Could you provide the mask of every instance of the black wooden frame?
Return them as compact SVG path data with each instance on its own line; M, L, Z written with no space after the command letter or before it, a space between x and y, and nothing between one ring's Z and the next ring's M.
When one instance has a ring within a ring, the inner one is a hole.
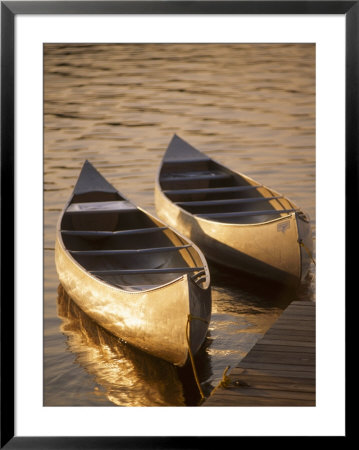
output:
M22 437L14 436L15 411L14 406L14 225L14 55L14 19L17 14L303 14L336 14L345 15L346 21L346 198L346 292L350 292L350 285L355 267L349 263L350 249L348 243L355 242L353 230L354 222L349 220L349 203L358 204L359 95L359 1L344 1L340 0L324 1L199 1L133 1L1 1L1 217L1 355L1 448L13 449L93 449L144 448L148 449L167 448L201 448L221 445L227 437L47 437Z

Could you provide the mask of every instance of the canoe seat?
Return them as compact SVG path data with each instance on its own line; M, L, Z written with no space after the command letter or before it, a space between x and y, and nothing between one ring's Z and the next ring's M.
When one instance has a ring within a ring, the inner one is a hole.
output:
M185 267L165 268L161 268L155 269L157 268L149 269L151 268L137 269L121 269L99 270L95 270L89 271L94 275L104 276L107 275L126 275L149 274L173 273L178 273L182 274L199 271L204 269L204 267L190 267Z
M128 255L150 253L163 253L185 249L191 247L189 243L188 245L167 247L149 248L138 249L112 250L69 250L71 254L79 256L99 256L122 255Z
M189 172L169 173L161 176L161 181L174 181L176 182L180 181L199 180L220 180L231 179L232 175L225 173L218 172L212 171L195 171L193 172Z
M77 203L73 203L67 208L66 213L90 213L94 212L98 213L115 212L122 212L133 211L137 209L133 204L127 201L106 201L104 202L91 202Z
M147 228L131 229L127 230L107 231L98 231L76 230L61 230L62 234L71 236L88 237L103 237L120 236L125 235L142 234L153 233L165 230L169 227L149 227Z
M250 198L230 199L215 200L195 201L187 201L173 202L180 206L186 207L193 206L205 206L226 205L246 203L262 202L272 200L283 198L282 196L274 196L270 197L254 197Z
M196 194L219 193L225 193L238 192L255 189L262 187L262 185L250 185L246 186L239 186L217 187L204 188L186 189L170 189L162 191L167 195L188 194Z

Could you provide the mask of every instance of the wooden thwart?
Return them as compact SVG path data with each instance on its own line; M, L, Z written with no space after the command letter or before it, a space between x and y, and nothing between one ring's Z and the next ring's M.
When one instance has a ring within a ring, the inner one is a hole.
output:
M282 196L274 196L270 197L254 197L250 198L232 199L215 200L197 201L185 201L175 202L177 205L186 207L191 206L211 206L218 205L216 206L226 205L247 203L251 203L262 202L283 198Z
M147 228L143 228L126 230L108 231L98 231L76 230L63 230L60 232L64 235L76 236L85 237L103 237L120 236L124 235L143 234L152 233L168 229L168 227L151 227Z
M155 248L136 249L120 250L92 250L74 251L70 250L71 254L83 256L101 256L122 255L126 255L150 253L159 253L176 251L188 248L192 245L184 245L182 246L161 247Z
M196 194L219 193L226 193L239 192L259 188L264 186L262 185L250 185L246 186L240 186L218 187L204 188L182 189L173 189L163 191L166 195L189 194Z
M204 267L178 267L174 268L165 268L151 269L147 268L139 269L128 269L106 270L94 270L89 272L95 275L121 275L144 274L151 274L174 273L187 273L199 271L204 269Z
M119 212L134 212L137 208L133 204L127 201L104 201L102 202L93 202L75 203L71 203L66 210L66 214L97 213L97 214Z
M173 173L163 176L163 182L173 181L177 182L178 181L188 181L217 180L221 180L230 179L233 175L223 173L209 172L189 172L181 174L179 172L178 175Z

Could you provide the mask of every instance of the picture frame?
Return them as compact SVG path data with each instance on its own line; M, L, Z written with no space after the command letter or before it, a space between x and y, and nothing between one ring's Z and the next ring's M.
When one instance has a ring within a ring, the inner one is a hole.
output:
M294 14L307 15L326 14L345 15L346 27L346 175L346 291L350 293L350 284L353 268L349 263L349 248L347 244L353 240L353 224L348 219L349 203L357 202L358 182L358 152L359 136L357 128L359 105L359 1L257 1L248 1L76 1L1 1L1 211L1 444L1 448L16 449L25 448L29 449L124 448L200 448L210 445L215 445L227 437L181 437L177 436L165 437L135 437L131 436L111 437L28 437L15 435L15 382L14 353L15 349L14 334L15 330L14 315L15 288L14 257L14 230L15 226L14 211L15 194L14 183L15 136L15 41L15 17L21 14L187 14Z

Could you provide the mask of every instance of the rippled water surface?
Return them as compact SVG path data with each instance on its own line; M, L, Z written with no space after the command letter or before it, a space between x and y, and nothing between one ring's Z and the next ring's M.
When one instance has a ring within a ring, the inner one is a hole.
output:
M226 44L62 45L49 44L44 46L44 235L45 257L44 280L44 405L180 406L197 404L199 396L190 370L176 368L120 342L85 316L60 287L54 264L54 244L57 219L73 188L84 160L89 159L116 188L135 203L154 213L154 180L163 154L174 132L219 162L285 194L309 214L315 238L315 45ZM199 378L206 396L218 384L226 367L233 366L241 360L293 299L315 300L315 268L312 264L308 277L296 293L241 275L211 267L213 310L207 339L196 360Z

